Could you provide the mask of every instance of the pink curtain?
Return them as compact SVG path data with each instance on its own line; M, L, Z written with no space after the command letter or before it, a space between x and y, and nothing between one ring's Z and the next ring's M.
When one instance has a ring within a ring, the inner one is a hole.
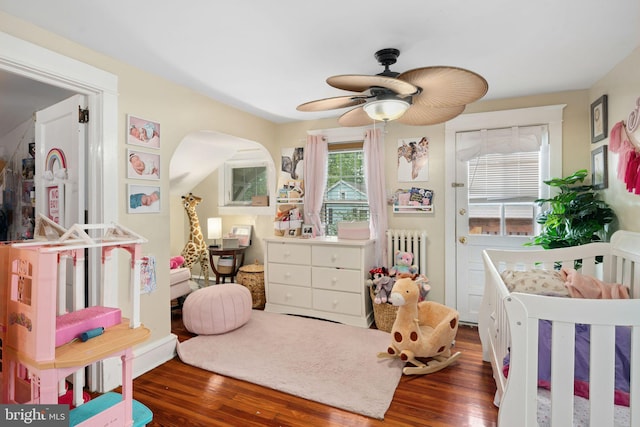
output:
M324 230L321 224L320 214L322 207L327 175L328 145L324 137L316 135L308 135L304 153L305 194L304 199L304 222L313 226L316 236L324 235Z
M367 188L367 193L369 200L370 216L371 238L376 240L375 248L376 266L381 266L392 267L387 265L386 231L388 227L385 184L384 143L381 130L379 128L366 130L364 141L364 157L365 177Z

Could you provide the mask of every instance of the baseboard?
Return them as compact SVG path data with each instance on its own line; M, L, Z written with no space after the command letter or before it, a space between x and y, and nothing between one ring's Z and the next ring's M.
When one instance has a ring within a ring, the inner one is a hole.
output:
M170 334L165 337L145 345L134 348L134 361L133 377L135 378L155 368L172 359L176 354L177 336L174 334Z
M134 349L133 379L155 368L172 359L176 354L177 336L174 334L170 334L165 337ZM102 376L98 373L96 385L91 387L92 391L97 391L104 393L113 389L121 385L122 379L122 363L118 357L112 357L98 362L98 372L102 372Z

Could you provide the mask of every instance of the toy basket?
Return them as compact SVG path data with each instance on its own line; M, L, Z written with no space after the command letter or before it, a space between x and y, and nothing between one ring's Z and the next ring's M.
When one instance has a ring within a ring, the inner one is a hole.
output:
M252 297L252 309L264 309L266 303L264 277L264 266L259 264L257 259L254 264L242 266L239 270L236 279L238 283L246 287L250 290Z
M375 295L372 287L369 287L369 291L372 303L374 314L374 318L377 329L387 332L391 332L394 323L396 318L398 307L391 304L385 303L377 304L374 302Z

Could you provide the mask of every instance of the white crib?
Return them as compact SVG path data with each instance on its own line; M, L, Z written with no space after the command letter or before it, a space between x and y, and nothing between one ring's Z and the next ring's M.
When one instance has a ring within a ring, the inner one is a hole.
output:
M617 231L612 237L610 243L594 243L577 247L548 250L486 250L483 254L485 266L485 290L479 318L479 331L483 347L483 359L491 362L497 387L495 403L500 406L498 424L505 427L548 425L559 427L575 425L607 426L620 425L640 426L640 298L640 233ZM509 292L500 274L504 270L551 270L560 265L573 267L574 260L582 260L581 274L598 277L607 283L620 283L630 287L632 300L591 300L564 298ZM615 361L614 347L616 324L630 329L631 338L629 407L614 405ZM589 371L589 400L574 396L574 341L576 324L590 324L590 365L600 367ZM551 392L538 388L538 344L540 319L551 321L553 325L551 343ZM508 378L503 373L503 362L508 353L510 358Z

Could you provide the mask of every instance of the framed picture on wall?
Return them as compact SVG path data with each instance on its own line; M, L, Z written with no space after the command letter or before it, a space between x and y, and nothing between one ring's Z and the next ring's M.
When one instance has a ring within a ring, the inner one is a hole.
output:
M607 95L603 95L591 104L591 142L594 143L598 142L606 138L608 133L608 118Z
M136 214L141 213L160 213L160 186L149 186L129 184L127 194L128 200L128 213Z
M591 167L592 165L592 184L596 190L606 189L608 186L608 177L607 154L607 146L604 145L597 148L591 152L592 156Z
M127 154L128 163L127 170L127 178L131 178L155 180L160 180L160 154L150 153L128 149Z
M160 149L160 124L151 120L141 118L130 115L127 115L127 140L128 144L141 146L149 148Z

